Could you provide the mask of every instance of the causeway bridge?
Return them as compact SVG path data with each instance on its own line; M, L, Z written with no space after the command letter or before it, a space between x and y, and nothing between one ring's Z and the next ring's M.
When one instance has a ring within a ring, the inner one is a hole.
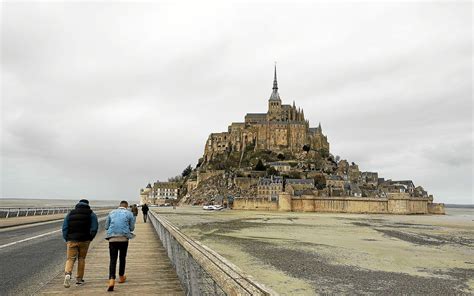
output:
M86 261L85 284L77 287L72 283L70 288L63 288L65 256L65 245L62 239L60 229L64 212L48 215L8 218L0 219L0 258L2 258L1 285L2 295L160 295L276 295L276 293L252 279L237 267L212 250L185 235L176 227L153 210L149 212L148 222L144 223L140 212L137 220L134 239L130 241L126 268L127 282L122 284L116 283L114 292L107 292L109 255L108 250L108 243L104 238L104 221L109 209L96 210L99 220L101 230L90 246ZM35 285L24 284L26 276L26 281ZM73 272L73 280L77 265L77 262Z

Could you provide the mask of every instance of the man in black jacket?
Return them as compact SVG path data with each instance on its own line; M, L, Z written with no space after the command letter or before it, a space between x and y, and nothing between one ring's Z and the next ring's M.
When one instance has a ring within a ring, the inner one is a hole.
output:
M71 275L76 258L78 258L78 263L76 279L76 285L80 285L84 283L83 279L85 266L85 260L90 242L93 240L98 230L98 220L96 215L90 208L88 200L82 199L65 217L62 228L63 237L67 244L67 259L65 269L65 274L64 287L69 288L70 286Z
M149 208L146 203L142 205L142 210L144 222L145 224L147 221L147 216L149 209Z

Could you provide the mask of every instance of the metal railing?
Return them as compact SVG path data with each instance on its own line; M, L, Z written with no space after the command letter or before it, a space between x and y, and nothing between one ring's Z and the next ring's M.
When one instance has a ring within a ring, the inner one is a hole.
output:
M212 250L198 242L188 237L175 226L163 217L150 210L149 217L168 255L180 281L187 295L277 295L275 292L258 283L248 275L244 274L240 269Z
M30 207L26 208L0 208L0 218L26 217L27 216L50 215L55 214L66 213L72 209L72 207Z

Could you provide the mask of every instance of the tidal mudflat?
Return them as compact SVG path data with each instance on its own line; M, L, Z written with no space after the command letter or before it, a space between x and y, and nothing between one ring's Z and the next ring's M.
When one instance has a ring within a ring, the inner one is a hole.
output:
M267 212L226 210L218 212L209 212L197 207L180 207L175 210L162 208L156 210L188 235L215 250L265 285L284 295L347 294L426 294L437 295L470 294L474 292L474 210L449 208L445 216L417 215L379 215Z

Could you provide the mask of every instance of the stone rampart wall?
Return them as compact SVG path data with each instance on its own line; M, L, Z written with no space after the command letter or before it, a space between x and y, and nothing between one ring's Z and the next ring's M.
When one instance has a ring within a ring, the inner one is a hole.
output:
M444 214L444 204L434 204L427 198L411 198L404 196L395 197L387 199L379 198L340 197L317 197L309 195L304 195L301 197L295 197L283 191L279 196L279 202L272 202L267 199L255 198L238 198L234 200L233 209L250 210L273 210L303 212L318 212L341 213L361 213L384 214Z
M445 207L444 203L428 203L428 213L431 214L440 214L444 215L445 213Z
M243 210L268 210L277 211L278 209L278 203L276 202L272 202L265 198L236 198L234 200L232 208L234 209Z
M292 211L309 212L332 212L355 213L388 213L387 203L387 199L349 198L344 198L324 197L316 198L309 196L302 196L302 198L292 198L291 205Z

